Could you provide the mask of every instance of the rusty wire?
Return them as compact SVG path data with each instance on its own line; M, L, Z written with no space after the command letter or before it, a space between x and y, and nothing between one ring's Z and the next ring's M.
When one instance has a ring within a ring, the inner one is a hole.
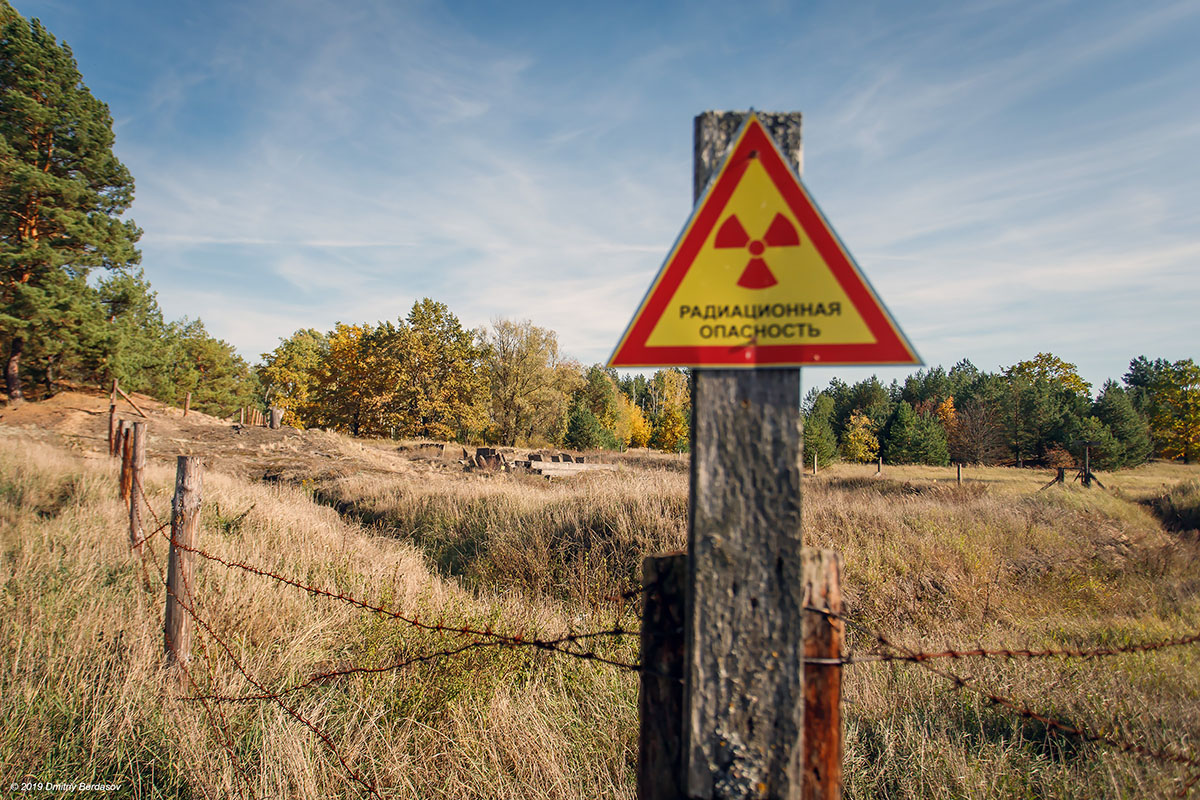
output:
M505 633L494 631L489 626L482 629L448 624L440 619L436 622L423 622L418 615L409 617L397 611L381 607L343 592L335 592L299 581L259 567L241 562L228 560L195 547L173 541L175 546L230 568L235 568L291 586L312 595L332 599L403 622L421 630L439 633L478 637L513 646L549 650L632 670L635 665L601 656L593 651L580 651L568 649L571 645L590 639L602 637L639 636L639 631L626 629L619 625L607 630L568 634L552 638L541 638L520 633Z
M278 697L271 697L275 702L287 713L315 733L335 756L350 776L377 798L383 799L377 789L350 766L329 737L322 729ZM225 653L235 668L247 682L260 692L266 694L267 690L249 674L230 648L202 618L167 584L167 591L189 615L197 625L204 629L213 640ZM172 538L172 545L186 550L176 541Z
M1050 729L1076 737L1087 742L1104 744L1121 751L1164 763L1171 763L1200 770L1200 759L1195 756L1166 749L1156 749L1114 736L1096 733L1074 724L1039 712L1013 699L993 693L979 686L975 681L934 665L929 656L939 656L943 654L923 654L894 642L884 634L870 629L846 616L815 607L806 607L806 610L824 614L837 619L873 638L880 646L899 653L903 656L890 660L914 663L933 674L949 681L961 690L968 689L993 705L1003 707L1022 718L1035 720ZM1193 778L1192 785L1200 778ZM1190 785L1185 785L1185 789L1190 789Z
M233 737L226 718L219 705L215 705L215 710L206 702L204 706L209 718L210 723L226 751L237 774L241 776L248 790L250 787L250 779L237 758ZM179 665L187 681L194 691L199 692L200 688L177 649L164 626L164 636L167 645L175 657L175 663ZM161 577L162 583L170 591L166 578L162 573L162 567L153 548L149 547L150 552ZM213 685L215 670L211 658L209 656L209 685ZM240 797L245 797L239 786L238 791Z

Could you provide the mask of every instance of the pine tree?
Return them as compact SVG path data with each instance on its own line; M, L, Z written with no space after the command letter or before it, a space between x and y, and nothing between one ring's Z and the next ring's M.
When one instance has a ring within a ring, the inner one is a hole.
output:
M803 433L803 452L806 465L811 464L814 453L820 466L827 466L837 457L837 440L830 421L833 413L833 399L827 395L823 393L812 396L808 411L804 414Z
M1110 380L1105 383L1099 396L1093 407L1093 413L1111 432L1120 446L1120 456L1114 459L1114 468L1136 466L1145 462L1152 449L1148 422L1134 408L1128 393L1114 381Z
M133 222L118 219L133 200L133 178L112 152L112 122L107 107L93 97L83 82L70 48L60 44L36 19L27 23L6 0L0 0L0 336L8 346L4 380L10 402L21 402L21 357L53 337L70 317L64 315L63 277L78 278L94 267L115 268L136 264L140 257L135 245L141 233Z

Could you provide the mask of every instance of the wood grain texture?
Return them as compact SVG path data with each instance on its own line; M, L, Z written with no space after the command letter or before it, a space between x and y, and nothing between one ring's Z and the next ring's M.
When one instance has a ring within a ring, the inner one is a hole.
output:
M684 611L687 576L687 555L682 553L647 556L643 561L643 606L640 662L643 666L639 695L639 755L637 797L641 800L679 800L683 797L682 774L683 730L683 679L685 656Z
M131 486L129 508L129 527L130 543L135 552L140 554L142 548L141 541L143 533L141 514L144 491L143 475L146 459L145 453L147 424L143 422L134 422L132 428L131 439L130 482Z
M800 798L802 776L803 676L802 647L803 591L801 552L800 481L803 464L798 368L745 370L697 370L693 371L692 450L687 613L686 727L685 780L689 798ZM695 119L695 190L698 196L720 164L746 114L738 112L706 112ZM760 119L795 169L800 169L800 114L759 113Z
M839 663L806 663L804 675L805 706L804 723L804 763L803 800L840 800L842 779L842 731L841 698L843 666ZM805 606L825 610L838 615L843 613L841 586L841 558L835 550L805 550L803 554ZM844 621L815 611L804 611L804 658L837 661L843 656Z
M187 611L180 606L179 599L188 600L190 588L195 586L192 571L194 553L176 547L176 543L195 548L198 538L202 483L202 461L197 456L179 456L177 462L177 479L172 507L171 542L168 565L166 604L164 620L164 647L168 666L179 660L186 663L190 660L192 641L192 620Z

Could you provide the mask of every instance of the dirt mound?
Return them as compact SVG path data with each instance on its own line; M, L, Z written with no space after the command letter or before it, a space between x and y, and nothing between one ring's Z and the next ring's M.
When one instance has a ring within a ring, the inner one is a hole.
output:
M200 455L211 468L257 479L267 475L283 480L326 477L361 472L420 472L432 475L462 473L458 463L442 463L418 458L400 442L361 442L329 432L286 427L276 430L255 426L245 426L191 410L185 419L181 410L135 392L132 400L147 414L143 418L125 399L118 399L116 411L118 419L147 422L147 455L150 460L171 461L178 455ZM65 391L45 400L0 409L0 428L53 439L97 458L108 456L109 394L94 390Z

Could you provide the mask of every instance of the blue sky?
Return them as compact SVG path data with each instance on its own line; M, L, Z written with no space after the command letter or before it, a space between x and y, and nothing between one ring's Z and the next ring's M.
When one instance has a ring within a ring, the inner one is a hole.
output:
M566 354L588 363L606 359L691 210L692 118L704 109L756 109L804 112L804 181L926 362L948 366L965 357L991 370L1048 350L1077 365L1090 382L1119 377L1137 354L1175 359L1200 355L1200 3L1050 2L445 3L372 0L254 0L206 2L15 0L15 6L72 46L88 87L113 110L119 155L138 181L132 216L144 230L143 265L168 317L195 316L252 362L297 328L398 318L423 295L442 300L471 328L505 316L555 329ZM862 377L863 371L824 367L805 371L805 384ZM909 372L884 368L886 380Z

